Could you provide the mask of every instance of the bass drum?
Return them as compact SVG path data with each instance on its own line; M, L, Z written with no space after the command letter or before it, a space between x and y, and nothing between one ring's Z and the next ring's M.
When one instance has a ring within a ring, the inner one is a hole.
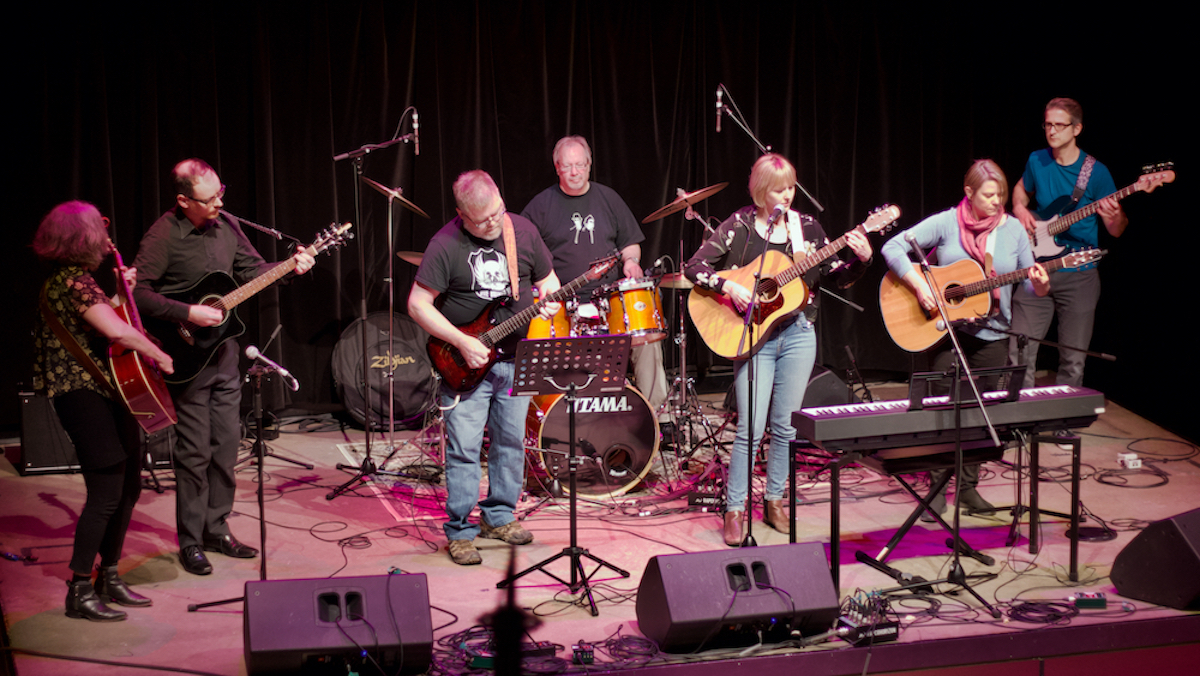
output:
M366 404L362 382L363 354L362 332L363 319L355 320L342 334L333 352L332 369L338 395L353 419L361 425L370 424L372 430L388 430L388 371L394 373L394 421L397 429L420 427L425 412L433 402L436 392L431 363L426 350L427 334L409 316L394 315L394 340L389 361L388 312L379 312L367 315L367 385L369 389L369 410Z
M659 444L659 425L653 410L645 398L637 389L627 385L623 392L593 397L577 398L576 433L579 440L575 450L581 461L576 475L577 495L600 498L620 496L638 485L649 472ZM563 395L545 395L532 398L526 422L526 443L529 453L536 457L535 465L542 467L550 479L558 479L565 493L569 493L568 455L570 451L569 438L569 416Z

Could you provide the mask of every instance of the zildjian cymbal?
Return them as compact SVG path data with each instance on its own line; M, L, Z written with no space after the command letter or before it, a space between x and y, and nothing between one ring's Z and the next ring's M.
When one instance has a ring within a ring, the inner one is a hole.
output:
M400 202L401 205L413 212L427 219L430 217L418 206L403 196L402 191L398 188L394 189L383 185L365 176L361 176L361 180L381 193Z
M723 182L693 192L680 194L675 200L657 210L640 222L644 224L657 220L695 205L722 190L728 186L728 182Z

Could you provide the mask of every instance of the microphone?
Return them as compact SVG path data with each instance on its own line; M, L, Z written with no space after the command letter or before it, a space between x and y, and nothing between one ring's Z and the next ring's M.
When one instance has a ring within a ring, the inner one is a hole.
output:
M722 90L719 86L716 92L716 132L721 133L721 121L723 104L722 101Z
M415 108L414 109L412 123L414 139L414 145L415 155L419 157L419 115Z
M654 261L651 267L647 268L643 271L645 277L650 277L662 273L665 262L669 256L664 255Z
M291 375L289 371L277 363L262 354L257 347L253 345L249 345L245 350L245 355L252 360L259 361L271 369L279 373L287 381L290 388L294 391L298 391L299 385L297 380Z
M910 247L917 255L923 269L927 271L930 271L930 266L924 252L917 243L915 234L910 230L905 233L904 236Z
M787 210L786 204L780 203L775 206L768 219L767 225L769 231Z

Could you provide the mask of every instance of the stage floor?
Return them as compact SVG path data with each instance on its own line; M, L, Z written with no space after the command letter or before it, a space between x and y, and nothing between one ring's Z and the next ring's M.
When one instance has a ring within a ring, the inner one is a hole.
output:
M601 569L591 580L599 615L591 615L585 599L538 570L518 580L514 600L533 619L525 640L555 644L557 661L539 661L537 673L571 672L572 645L587 642L595 647L594 671L639 669L646 672L851 674L922 670L944 673L1087 673L1138 672L1191 673L1200 654L1200 616L1121 597L1108 577L1115 557L1146 524L1200 508L1200 461L1194 447L1110 401L1100 419L1083 433L1082 501L1091 527L1108 526L1114 539L1079 543L1078 583L1069 580L1069 544L1063 519L1044 518L1040 553L1030 554L1026 527L1009 547L1010 515L963 516L963 537L995 560L991 566L963 556L962 565L975 590L1003 616L996 620L969 594L887 595L900 626L898 641L857 648L837 637L806 648L788 644L671 654L647 651L635 609L639 582L652 556L724 550L720 515L687 508L687 492L706 485L711 450L699 452L684 472L676 455L661 452L643 484L619 497L579 501L578 544L629 575L628 579ZM174 498L168 473L160 473L167 491L144 491L131 527L120 568L126 581L155 602L149 609L129 609L126 622L94 623L64 617L63 602L73 527L85 493L78 474L19 476L9 461L0 461L0 551L31 560L0 560L0 600L19 675L146 673L127 665L209 674L245 674L242 602L188 612L188 605L243 596L245 582L260 580L260 560L237 560L210 553L214 574L200 577L183 572L175 555ZM398 451L383 468L407 470L420 478L382 476L330 501L326 494L349 478L336 464L359 465L365 435L361 430L293 421L269 444L276 454L314 464L312 471L272 457L265 464L267 581L421 573L427 580L437 673L465 673L460 636L473 646L478 637L469 632L506 601L496 584L507 576L510 548L497 540L476 539L484 564L462 568L449 561L442 532L444 491L434 450L411 442L413 431L396 434ZM916 505L895 481L859 467L843 471L840 602L875 599L898 582L855 559L856 550L877 555ZM518 570L549 558L571 544L566 497L544 503L536 490L518 505L534 543L514 549ZM897 570L930 580L946 578L951 560L940 526L918 523L886 561ZM812 482L801 472L797 512L799 543L829 543L829 484ZM1051 445L1042 447L1041 509L1069 512L1070 452ZM231 529L247 544L260 544L255 466L244 464ZM1014 470L1002 463L986 464L979 491L998 507L1015 503ZM1107 609L1070 612L1069 596L1098 591L1108 596ZM753 533L759 546L786 546L789 538L762 525L757 512ZM1142 470L1121 470L1116 459L1120 452L1136 452L1146 464ZM565 559L549 566L560 579L570 576ZM24 651L106 662L67 662ZM697 595L722 580L696 579ZM898 391L881 387L876 399L894 398ZM823 571L810 584L832 586ZM373 449L387 442L372 434ZM302 599L294 610L311 611Z

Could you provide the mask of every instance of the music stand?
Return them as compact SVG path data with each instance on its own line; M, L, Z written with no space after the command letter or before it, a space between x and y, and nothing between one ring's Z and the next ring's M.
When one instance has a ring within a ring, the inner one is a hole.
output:
M505 588L528 573L539 570L566 586L573 594L581 589L585 591L592 615L597 616L598 612L589 583L590 578L602 568L607 568L626 578L631 574L597 557L578 545L576 477L578 466L575 407L579 395L593 396L624 390L626 371L630 353L631 337L627 335L601 335L584 337L523 340L519 343L515 357L513 396L563 394L568 406L569 452L568 459L570 544L558 553L497 583L497 588ZM549 564L565 556L570 558L570 580L565 580L546 569ZM585 557L597 564L590 574L585 571L581 560Z

